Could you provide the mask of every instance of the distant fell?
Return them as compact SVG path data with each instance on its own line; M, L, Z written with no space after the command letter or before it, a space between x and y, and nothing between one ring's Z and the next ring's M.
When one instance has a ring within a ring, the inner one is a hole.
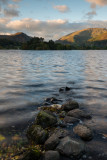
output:
M65 36L64 36L57 41L56 41L57 43L68 44L76 44L81 46L83 44L88 45L93 44L97 45L97 42L99 45L101 41L101 45L103 41L105 46L106 43L107 45L107 29L105 28L87 28L89 29L85 29L74 32L69 34Z
M0 35L0 40L4 39L7 40L21 43L25 43L33 38L29 36L22 32L19 32L14 34L8 35Z

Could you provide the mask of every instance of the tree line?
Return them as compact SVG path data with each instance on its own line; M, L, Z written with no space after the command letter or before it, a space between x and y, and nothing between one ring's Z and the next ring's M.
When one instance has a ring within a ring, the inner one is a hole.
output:
M47 41L49 42L44 41L44 38L41 38L35 37L31 39L31 40L26 43L22 45L21 49L24 50L71 50L72 49L71 45L67 44L68 45L59 44L61 43L56 43L52 40Z
M5 39L1 39L0 42L0 49L14 49L29 50L84 50L99 49L97 50L103 49L107 49L107 40L99 41L92 42L88 43L80 44L82 45L74 44L65 44L57 43L52 40L46 41L44 41L44 38L35 37L33 38L29 41L25 43L22 43L9 40Z
M107 49L107 40L100 41L90 42L79 45L75 43L76 44L65 44L57 43L52 40L47 41L49 42L44 41L44 38L41 38L35 37L33 38L29 41L21 46L21 49L24 50L84 50L99 49L97 50L102 49Z

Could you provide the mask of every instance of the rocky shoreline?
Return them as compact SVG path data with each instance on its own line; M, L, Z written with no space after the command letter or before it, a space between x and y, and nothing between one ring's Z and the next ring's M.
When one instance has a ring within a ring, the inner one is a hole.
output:
M78 102L77 102L73 100L69 100L61 104L60 103L61 100L53 97L46 99L44 105L38 108L39 113L38 113L34 122L27 130L27 135L26 133L29 142L29 146L26 150L21 156L20 159L23 160L71 160L69 159L75 160L79 160L77 159L83 160L81 159L85 157L88 159L92 159L91 155L85 156L88 152L87 142L92 140L94 136L94 133L91 128L84 124L84 121L87 120L91 119L91 115L85 111L81 109L80 108ZM67 87L64 88L60 88L58 92L68 91L71 89Z
M101 134L100 130L96 130L93 123L94 115L92 116L87 109L87 106L83 103L79 103L73 99L70 99L71 95L72 89L68 87L63 87L59 89L59 94L55 94L54 97L50 97L45 99L42 103L37 106L35 105L36 109L38 107L35 112L35 116L30 122L26 122L27 125L21 124L25 129L21 128L20 125L16 126L19 130L16 128L14 128L13 132L11 140L10 138L9 144L5 143L7 141L3 141L1 148L1 154L0 156L1 160L107 160L106 143L106 134ZM6 132L7 134L7 129Z

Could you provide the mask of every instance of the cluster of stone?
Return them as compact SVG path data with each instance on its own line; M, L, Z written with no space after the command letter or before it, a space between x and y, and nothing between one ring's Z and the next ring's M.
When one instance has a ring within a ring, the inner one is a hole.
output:
M28 150L25 154L23 160L60 160L62 155L63 156L73 159L79 159L86 151L86 146L85 141L90 141L93 137L93 133L91 129L87 126L82 123L83 124L80 123L82 120L91 118L91 116L83 110L79 109L79 104L75 101L71 100L69 101L68 101L62 105L56 104L54 104L50 106L44 106L39 108L39 112L33 125L29 127L28 131L27 132L27 137L30 143L34 145L32 149L32 147L28 149ZM72 125L72 129L73 133L78 137L76 138L72 137L72 135L70 131L67 127L68 125ZM56 102L56 99L52 99L55 100ZM39 145L39 150L38 148Z

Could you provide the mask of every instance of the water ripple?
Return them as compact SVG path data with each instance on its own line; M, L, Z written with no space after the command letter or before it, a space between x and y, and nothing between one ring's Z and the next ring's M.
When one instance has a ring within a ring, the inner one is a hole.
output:
M37 106L36 103L42 103L46 97L55 96L64 99L74 98L86 106L89 106L89 110L95 115L99 117L104 119L104 116L107 111L107 55L106 51L17 51L11 50L7 51L3 50L4 51L0 50L0 120L3 126L22 121L26 120L28 115L29 118L31 118L35 111L36 114L36 110ZM59 93L59 87L71 86L71 91L67 93ZM31 104L35 103L35 105Z

